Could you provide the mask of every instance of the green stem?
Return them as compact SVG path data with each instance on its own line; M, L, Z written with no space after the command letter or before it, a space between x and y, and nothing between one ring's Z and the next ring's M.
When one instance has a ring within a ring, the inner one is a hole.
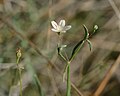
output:
M19 67L19 72L20 84L20 96L22 96L22 84L21 73L21 69Z
M68 66L67 67L67 91L66 96L71 96L70 91L71 93L71 88L70 75L70 62L67 62Z
M18 57L16 62L17 64L19 74L20 86L20 96L22 96L22 83L21 74L21 70L19 66L19 62L20 58Z
M60 51L59 56L66 62L67 61L65 57L63 56L61 52Z

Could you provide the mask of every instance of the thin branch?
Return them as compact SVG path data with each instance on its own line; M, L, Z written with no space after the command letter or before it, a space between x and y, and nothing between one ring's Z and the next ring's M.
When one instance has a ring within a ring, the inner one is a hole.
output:
M115 11L116 15L118 18L119 19L118 22L119 32L120 30L120 12L117 6L116 6L114 1L112 0L108 0L114 11Z
M120 21L120 12L116 5L115 4L113 0L108 0L109 2L116 14Z
M106 74L104 78L97 89L93 95L90 96L100 96L101 92L102 93L110 79L113 75L118 67L120 63L120 55L119 55L116 61L111 67Z

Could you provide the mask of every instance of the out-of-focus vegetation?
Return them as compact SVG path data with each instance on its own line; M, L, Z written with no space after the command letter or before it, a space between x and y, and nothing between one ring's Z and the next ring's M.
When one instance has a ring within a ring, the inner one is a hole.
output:
M92 51L90 52L87 44L84 46L78 55L71 64L71 70L72 92L71 92L72 96L80 96L79 91L85 96L120 96L120 56L119 58L120 50L120 4L120 0L0 0L0 96L19 96L19 76L15 77L16 63L16 49L20 47L22 50L22 57L20 63L20 65L25 68L22 72L23 92L23 96L65 96L66 90L66 82L62 82L62 76L65 65L63 61L58 56L56 46L57 48L58 36L53 32L51 32L51 28L50 21L54 20L58 22L62 19L65 19L68 24L72 25L72 27L63 37L63 43L68 45L66 50L67 54L71 55L71 49L76 45L78 41L82 39L84 35L82 24L85 24L88 28L91 34L94 25L97 24L99 27L99 29L90 40L93 46ZM76 91L78 88L79 92Z

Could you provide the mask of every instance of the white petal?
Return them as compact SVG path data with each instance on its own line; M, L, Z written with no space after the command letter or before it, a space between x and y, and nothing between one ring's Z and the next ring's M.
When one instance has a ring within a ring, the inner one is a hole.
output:
M65 25L65 20L61 20L59 23L59 27L60 26L64 27Z
M61 33L66 33L66 31L61 31Z
M51 21L51 23L53 27L53 28L57 29L57 25L58 26L56 22L55 21Z
M63 48L67 47L67 45L61 45L62 49Z
M53 29L55 28L50 29L55 32L59 32L59 30Z
M71 25L67 26L65 26L64 29L66 31L70 29L71 27Z

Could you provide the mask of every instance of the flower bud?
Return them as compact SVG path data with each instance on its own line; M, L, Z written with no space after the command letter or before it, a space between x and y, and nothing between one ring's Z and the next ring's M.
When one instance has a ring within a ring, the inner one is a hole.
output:
M21 49L22 48L18 48L16 52L17 58L20 58L22 56Z
M98 25L95 25L94 28L94 30L98 30Z

